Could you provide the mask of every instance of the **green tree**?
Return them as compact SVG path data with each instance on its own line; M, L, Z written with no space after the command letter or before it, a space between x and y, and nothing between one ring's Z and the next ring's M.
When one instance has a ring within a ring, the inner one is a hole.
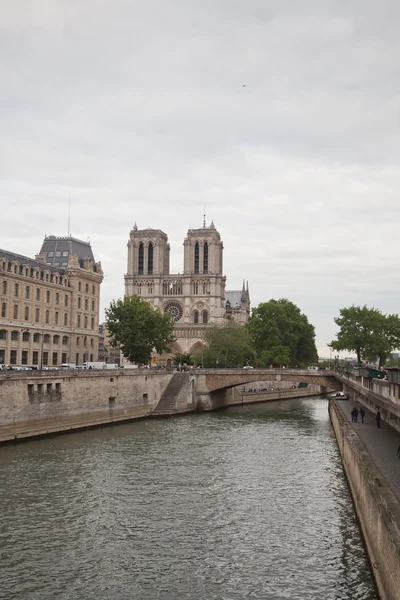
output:
M271 365L278 366L282 365L303 366L310 364L318 360L318 356L315 341L315 333L314 326L309 323L307 318L295 304L283 298L278 300L271 299L269 302L263 303L253 310L246 327L250 334L257 352L257 359L258 365L263 367Z
M360 365L362 359L374 360L378 359L379 366L383 364L386 358L390 355L392 351L400 346L400 320L397 314L384 315L380 310L373 308L369 308L365 305L362 307L353 305L340 310L340 316L333 319L340 329L337 335L337 339L333 341L328 345L337 351L346 350L356 352L358 362Z
M106 323L110 337L110 342L114 347L119 344L123 355L132 362L147 364L150 360L154 348L160 355L165 351L170 351L168 344L175 340L173 333L173 322L169 314L163 314L158 310L151 307L149 303L136 296L130 296L112 302L106 311Z
M205 346L203 350L197 354L195 358L197 364L203 364L204 368L211 367L235 367L239 365L252 364L255 359L255 353L253 345L247 329L241 325L230 322L221 326L216 326L210 327L206 330L205 339Z
M190 353L184 353L180 354L176 354L173 358L173 363L176 365L182 365L186 364L186 365L190 366L194 364L193 358Z

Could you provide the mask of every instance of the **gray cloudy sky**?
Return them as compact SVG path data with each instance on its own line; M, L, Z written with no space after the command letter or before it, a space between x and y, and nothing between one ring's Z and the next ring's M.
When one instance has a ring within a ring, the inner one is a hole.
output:
M400 273L398 267L400 116L400 3L396 0L201 0L3 0L0 16L0 157L1 247L30 256L39 251L44 234L67 235L69 200L71 196L71 234L91 241L96 260L101 260L106 276L102 288L102 307L124 294L123 275L126 270L126 242L133 223L162 229L169 235L172 251L171 270L182 271L184 237L188 227L201 227L205 203L208 223L213 219L224 240L227 289L241 288L242 278L248 279L253 307L272 298L286 297L295 302L315 326L320 352L338 331L333 320L342 306L362 304L397 313Z

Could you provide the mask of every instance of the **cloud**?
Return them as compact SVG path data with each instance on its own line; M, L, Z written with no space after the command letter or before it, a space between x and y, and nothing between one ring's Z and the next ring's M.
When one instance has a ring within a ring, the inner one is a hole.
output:
M189 227L201 226L205 204L208 222L213 219L224 240L228 288L239 288L243 278L248 279L253 304L284 296L297 303L316 327L318 347L333 339L336 329L333 319L343 305L369 304L388 312L396 312L400 280L397 272L400 168L398 159L400 94L398 30L400 5L393 0L378 5L370 0L328 3L315 0L277 2L222 0L197 4L174 0L167 3L128 1L27 0L21 4L8 3L0 17L0 107L1 111L0 188L3 209L1 247L31 256L39 251L44 234L67 234L68 204L71 198L71 232L77 237L90 238L95 256L102 260L106 275L102 289L102 307L124 292L123 275L126 268L126 242L133 223L163 229L170 237L173 270L182 271L184 235Z

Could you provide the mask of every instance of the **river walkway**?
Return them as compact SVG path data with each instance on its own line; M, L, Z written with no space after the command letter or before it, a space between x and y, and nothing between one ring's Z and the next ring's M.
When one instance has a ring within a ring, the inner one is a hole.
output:
M381 428L377 427L374 414L364 406L359 403L346 400L341 400L337 402L347 420L362 442L381 473L385 477L397 499L400 501L400 458L396 455L400 442L400 433L381 419ZM363 424L359 415L356 423L351 423L351 411L355 405L359 411L362 405L366 413Z

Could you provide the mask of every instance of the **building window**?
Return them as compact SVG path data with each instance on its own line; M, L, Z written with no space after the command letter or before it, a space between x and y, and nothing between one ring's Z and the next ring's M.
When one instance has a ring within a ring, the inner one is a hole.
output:
M89 286L86 282L85 287L85 291L87 294L89 290Z
M54 257L54 253L55 252L51 251L49 252L48 253L48 257L50 258Z
M88 299L85 299L85 310L88 310Z
M25 342L29 342L30 337L30 333L25 331L24 333L23 331L22 337L22 341Z
M91 329L93 330L95 328L94 323L94 319L92 316L91 321Z
M50 342L50 336L49 334L45 334L44 337L44 344L49 344Z
M36 308L35 311L35 321L38 322L39 322L40 318L40 313L39 308Z
M43 352L43 364L44 366L48 366L48 360L49 354L46 350L46 352Z
M151 242L148 247L148 274L153 274L153 245Z
M64 345L68 345L68 336L63 336L62 339L62 344Z
M67 326L68 324L68 315L66 312L64 315L64 326Z
M69 253L67 252L69 251L63 251L62 254L63 257L67 257Z
M96 291L95 285L93 285L92 288L92 294L95 295Z
M17 284L15 284L15 296L18 297L19 293L19 285Z
M27 365L28 363L28 351L23 349L21 359L22 365Z
M58 354L57 352L53 352L52 357L52 365L55 366L57 365L58 361Z
M96 301L92 300L92 312L96 311L95 310L95 302Z
M75 363L77 365L79 365L79 353L76 354Z
M139 275L143 275L144 261L144 248L143 243L140 243L139 246L138 266L138 273Z
M84 319L84 328L87 328L88 324L88 318L85 314Z
M81 297L78 297L78 301L77 299L78 304L78 308L81 308Z
M49 303L50 303L50 291L47 290L46 293L46 302Z
M39 355L38 351L33 351L32 356L32 363L35 367L36 366L39 364Z
M92 349L94 346L94 341L92 337L90 340L90 345Z
M5 281L3 281L2 288L2 293L5 294L7 293L7 282Z
M48 325L49 321L49 310L46 310L45 317L45 321Z
M56 293L55 300L55 302L58 306L59 302L59 293Z
M57 345L59 342L59 337L58 335L54 335L53 338L53 344Z
M37 288L36 291L36 300L39 301L40 301L40 288Z
M67 355L66 353L62 353L62 357L61 361L63 365L64 364L67 362Z
M55 255L57 258L61 257L61 251L56 251Z
M14 305L14 309L13 313L14 315L14 319L17 319L18 317L18 305Z
M58 325L59 323L59 312L56 311L55 314L55 324Z
M29 307L25 307L24 315L24 319L27 320L29 320Z
M2 305L1 311L1 315L2 317L6 317L6 313L7 307L6 303L3 302Z
M40 334L38 333L34 333L33 336L33 341L34 343L38 343L40 340Z
M199 322L199 313L196 309L196 311L194 311L194 324L198 324Z
M207 311L203 311L202 315L203 319L203 324L207 324L208 322L208 313Z
M81 325L81 317L79 314L77 317L77 327L80 327Z
M7 338L7 331L3 329L4 330L0 330L0 340L6 340Z
M77 337L76 344L79 348L80 345L80 337Z
M203 273L208 273L208 243L206 242L204 243L203 254Z
M12 331L11 334L11 341L18 341L19 337L19 332L17 331Z
M68 307L68 295L65 295L64 302L64 306L67 307Z
M194 282L193 287L193 292L195 295L198 294L198 282Z
M11 350L10 353L10 364L12 365L16 365L17 361L17 351L15 350Z
M81 287L81 282L79 282L78 285L78 290L81 291L82 285Z
M25 291L25 298L28 299L30 298L30 287L28 286L26 286Z
M199 272L199 254L200 256L199 248L199 244L200 243L196 242L195 247L194 266L194 270L195 274L198 274Z

